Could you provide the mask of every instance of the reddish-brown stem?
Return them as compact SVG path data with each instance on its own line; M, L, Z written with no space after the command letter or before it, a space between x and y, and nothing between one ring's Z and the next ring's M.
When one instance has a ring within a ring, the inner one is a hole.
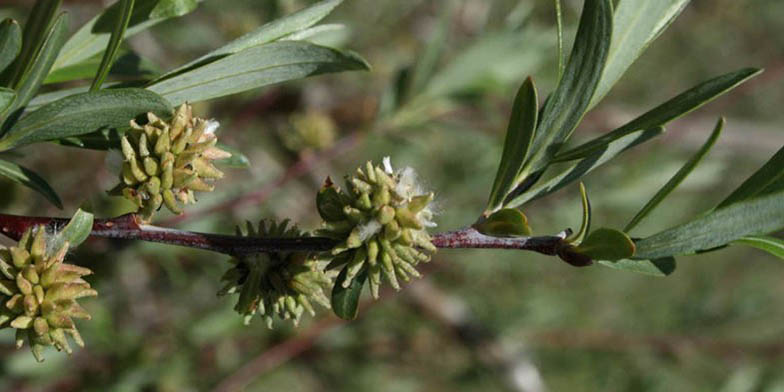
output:
M141 223L135 215L129 214L110 219L95 219L91 236L98 237L154 242L202 249L230 255L239 255L273 251L327 251L336 245L336 241L330 238L318 237L283 238L262 238L203 233L158 227ZM437 233L432 236L433 244L439 248L487 248L526 250L554 256L563 245L563 240L569 233L569 229L555 236L504 238L486 236L471 228L465 228L456 231ZM61 227L68 223L68 219L45 217L31 217L0 214L0 232L10 238L18 240L28 228L38 225Z

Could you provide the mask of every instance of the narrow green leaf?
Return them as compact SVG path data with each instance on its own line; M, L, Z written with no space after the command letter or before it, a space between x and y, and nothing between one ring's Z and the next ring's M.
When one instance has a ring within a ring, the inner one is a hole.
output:
M408 89L409 95L416 95L423 91L429 81L435 72L438 61L442 54L446 45L455 3L450 1L445 4L436 27L433 33L413 68L410 85Z
M589 234L579 246L575 247L574 251L587 256L594 260L599 260L614 261L631 258L635 253L635 244L626 233L618 230L607 228L599 228Z
M339 317L346 320L352 320L356 318L358 313L359 298L367 276L367 271L363 269L354 279L347 288L343 288L343 282L345 281L348 267L344 267L341 271L336 280L332 291L331 302L332 308L335 314Z
M121 2L115 2L103 12L81 27L65 44L52 69L56 70L80 63L98 54L107 47L114 24L121 11ZM136 0L135 5L125 36L129 37L170 18L185 15L196 8L199 2L190 0Z
M766 163L744 182L724 200L719 204L717 208L722 208L732 204L755 196L759 194L768 187L777 182L784 180L784 147L782 147Z
M116 21L97 73L89 90L94 91L99 90L105 79L115 59L124 35L127 29L132 13L134 6L134 0L120 0L122 11Z
M94 217L91 213L78 209L67 225L57 232L51 245L52 249L59 249L64 245L66 241L69 243L69 248L72 249L84 242L89 236L92 230Z
M739 244L754 247L767 252L781 259L784 259L784 240L769 236L746 236L732 242L735 244Z
M605 146L609 143L619 138L641 129L648 129L663 125L688 113L706 104L714 99L762 72L758 69L748 68L722 75L704 82L682 93L620 127L608 133L567 151L557 154L554 161L568 161L582 158Z
M563 75L565 66L564 58L563 31L563 19L561 1L559 0L554 0L555 11L556 15L557 37L557 45L558 67L558 81L560 81Z
M68 29L68 21L67 14L63 13L56 18L47 34L40 49L31 60L31 62L25 73L20 76L14 88L17 94L17 98L11 108L11 112L17 109L25 106L37 91L50 70L55 59L65 41Z
M582 222L578 232L566 239L566 241L570 243L579 244L583 241L585 237L590 231L592 215L590 200L589 200L586 189L583 182L579 182L579 187L581 198L582 212L583 210L582 218Z
M109 75L123 78L126 80L149 80L159 72L155 64L146 59L141 57L135 53L121 50L120 53L110 69ZM91 79L97 74L101 63L102 57L95 56L87 60L55 70L49 73L43 83L45 84L60 83L69 81ZM40 106L39 102L51 93L45 93L37 96L28 104L28 108L35 106ZM70 91L68 95L78 92L89 91L83 87L79 89L56 90L54 93L59 93L62 91ZM60 94L60 98L66 95ZM104 84L105 86L110 87L110 85Z
M505 204L508 207L517 207L529 201L546 195L556 191L576 180L581 178L588 173L630 148L643 143L659 135L664 132L664 128L660 127L652 129L634 132L611 142L602 148L594 152L587 157L575 163L572 163L561 169L557 174L541 183L523 192L513 192L510 196Z
M249 159L242 153L238 149L219 142L218 141L217 147L232 154L231 157L215 161L219 165L227 167L234 168L245 169L251 166Z
M529 236L533 233L528 224L527 218L519 209L500 209L481 222L472 226L482 234L498 237L510 237Z
M575 129L588 109L588 105L593 95L604 67L611 39L612 21L612 4L610 0L586 0L581 17L574 45L562 78L543 111L532 148L533 154L526 164L520 177L526 177L542 170L548 165L550 160Z
M606 65L589 108L594 107L609 91L631 65L645 50L670 24L676 18L689 2L689 0L619 0L614 12L612 39ZM649 128L655 125L651 125L644 128Z
M2 73L17 57L21 51L22 43L22 35L20 25L14 20L9 18L0 23L0 73Z
M771 233L784 228L784 190L767 195L737 202L686 223L637 241L637 258L646 259L653 259L697 252L725 245L742 237L753 235L761 235Z
M11 106L13 102L16 97L16 91L6 88L0 87L0 126L2 123L2 119L7 109Z
M533 79L529 77L520 87L514 102L505 138L504 149L491 192L486 213L497 210L511 190L517 185L518 176L528 155L536 130L538 111L538 95Z
M298 41L282 41L249 48L214 62L151 85L148 89L162 95L174 105L178 105L183 102L196 102L233 94L276 83L326 73L353 70L365 70L369 68L366 62L357 55Z
M711 135L696 154L691 157L679 170L642 208L624 228L624 232L629 232L635 227L667 197L693 170L710 150L720 135L726 120L722 117L720 118Z
M242 36L219 48L204 55L161 76L158 81L166 79L192 69L197 68L252 47L263 45L283 38L290 34L298 32L312 26L328 15L328 14L344 0L326 0L292 14L265 24L257 29Z
M62 203L58 195L46 181L38 175L32 171L14 163L0 159L0 175L1 175L30 188L38 192L46 198L46 199L59 208L62 209Z
M32 143L54 140L90 133L100 129L127 128L131 119L147 112L153 112L163 117L170 116L171 107L167 101L151 91L129 88L127 89L110 89L72 95L43 106L28 115L15 124L0 141L0 151Z
M38 0L34 5L25 24L24 29L21 50L13 64L2 76L3 85L18 90L25 75L29 73L39 55L39 53L50 35L51 28L56 17L61 1L59 0Z
M676 260L672 257L650 260L623 259L616 261L607 261L605 260L599 261L599 264L608 267L619 270L660 277L665 277L673 273L676 268Z

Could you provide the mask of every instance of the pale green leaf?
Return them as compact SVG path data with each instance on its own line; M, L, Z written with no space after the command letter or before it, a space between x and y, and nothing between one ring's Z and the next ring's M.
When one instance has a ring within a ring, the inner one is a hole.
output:
M676 268L676 260L672 257L650 260L624 259L616 261L609 261L603 260L599 261L599 264L604 266L623 271L640 273L641 274L662 277L668 276L674 272Z
M227 145L222 143L218 142L217 147L232 154L231 157L215 161L216 164L227 167L234 168L242 168L240 169L248 168L251 166L248 158L236 148Z
M744 182L724 200L719 204L717 208L722 208L732 204L760 194L768 188L780 181L784 180L784 146L775 153L773 157Z
M62 209L62 203L58 195L46 181L38 175L32 171L14 163L0 159L0 175L1 175L30 188L38 192L54 205Z
M89 236L92 230L94 217L91 213L78 209L65 227L58 231L51 244L49 245L54 249L60 249L67 241L71 250L85 241Z
M746 236L732 242L735 244L739 244L754 247L767 252L781 259L784 259L784 240L769 236Z
M367 63L357 55L299 41L282 41L249 48L206 65L150 85L148 89L157 93L169 100L174 106L186 101L197 102L237 93L268 85L325 73L368 69Z

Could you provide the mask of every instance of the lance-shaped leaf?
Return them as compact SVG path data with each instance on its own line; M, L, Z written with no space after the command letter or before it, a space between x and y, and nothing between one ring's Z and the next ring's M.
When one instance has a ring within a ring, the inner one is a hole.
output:
M206 65L150 85L148 89L157 93L169 100L174 106L186 101L196 102L233 94L276 83L327 73L354 70L365 70L369 68L366 62L357 55L300 41L283 41L249 48Z
M676 18L689 2L689 0L619 0L614 10L612 40L610 47L606 65L599 84L589 107L594 107L609 91L631 65L645 50L672 22Z
M450 1L445 4L436 27L433 33L417 61L413 68L409 86L406 90L408 96L414 96L423 91L427 84L435 73L438 62L446 45L449 32L450 23L452 18L455 3Z
M647 259L654 259L684 254L689 254L722 246L745 236L768 234L784 228L784 190L778 192L737 202L721 209L717 209L699 218L643 239L636 241L637 249L636 258Z
M612 4L610 0L586 0L581 17L574 45L570 57L558 86L549 98L547 103L544 107L532 148L533 153L523 170L523 176L536 173L545 168L551 159L577 126L586 112L604 67L611 39L612 21Z
M505 140L503 153L490 195L486 214L498 209L509 192L517 186L520 180L518 176L528 155L536 130L538 111L538 100L536 88L532 78L529 77L520 88L514 102Z
M669 195L693 170L700 162L713 146L720 135L725 122L724 118L720 118L715 128L710 136L697 153L689 159L669 181L649 200L627 225L624 229L625 232L629 232L635 227Z
M251 32L244 35L219 48L208 53L161 76L159 81L218 60L227 56L255 46L263 45L283 38L289 35L306 29L312 26L328 15L328 14L344 0L326 0L294 13L268 23Z
M32 171L14 163L0 159L0 175L5 177L30 188L38 192L54 205L62 209L62 203L58 195L46 181L38 175Z
M118 16L111 33L109 41L105 50L99 67L92 84L89 91L94 91L99 90L105 79L115 59L124 35L127 29L132 13L134 6L134 0L120 0L120 4L122 11Z
M232 168L244 169L249 168L251 164L248 158L238 149L220 142L219 141L216 145L218 148L231 154L231 157L217 160L213 162L219 165Z
M69 248L73 249L85 241L89 236L92 230L94 217L91 213L78 209L70 220L68 224L57 232L50 245L51 249L60 249L67 241L69 244Z
M16 97L16 91L9 89L0 87L0 126L2 123L2 118L7 109L11 106L13 102Z
M22 35L20 26L14 19L6 19L0 23L0 73L4 71L9 64L19 55L22 44Z
M749 246L765 251L781 259L784 259L784 240L775 237L767 236L745 236L733 242L733 244L737 244Z
M585 237L590 231L592 217L592 213L590 201L588 197L586 189L583 182L579 182L579 188L581 197L582 215L582 219L580 228L578 232L569 237L564 241L575 244L579 244L583 241Z
M341 271L336 280L332 291L331 302L332 309L337 316L346 320L352 320L357 317L358 311L359 299L368 273L363 269L352 281L348 287L343 287L343 283L346 278L348 267L344 267Z
M554 0L554 4L556 17L557 45L558 67L558 80L560 81L563 75L565 67L564 57L563 30L563 19L561 1L559 0Z
M775 153L773 157L769 160L725 199L719 204L717 208L722 208L743 200L759 195L769 188L773 188L775 184L784 180L784 146Z
M56 70L83 62L99 53L107 47L114 24L122 10L120 2L116 2L99 15L94 18L80 28L65 44L52 69ZM132 15L125 36L129 37L165 20L187 14L197 7L199 1L193 0L136 0Z
M558 174L553 176L531 188L521 193L513 192L505 204L508 208L520 206L526 202L546 195L556 191L576 180L581 178L598 167L630 148L647 141L664 132L664 128L659 127L654 129L634 132L611 142L599 150L594 152L587 157L575 163L572 163L559 170Z
M660 277L664 277L673 273L676 268L676 260L672 257L650 260L623 259L616 261L599 261L599 264L608 267L619 270Z
M120 53L110 69L108 75L121 77L127 81L136 80L149 80L160 72L155 64L133 52L120 49ZM103 57L95 56L82 62L64 67L49 73L44 81L44 84L60 83L70 81L94 78L100 66ZM63 89L38 95L28 104L28 109L32 109L52 100L51 95L59 98L79 92L89 91L85 86L77 88Z
M748 68L722 75L704 82L682 93L620 127L608 133L574 148L556 155L553 161L568 161L583 158L602 148L612 141L636 131L661 126L690 112L706 104L714 99L762 72L760 69Z
M48 0L46 1L36 1L24 25L24 29L21 49L12 66L7 69L0 78L0 84L17 89L21 80L28 73L50 34L52 25L57 16L61 0Z
M112 89L78 94L69 96L43 106L20 120L12 127L0 141L0 151L32 143L54 140L90 133L100 129L127 128L131 119L147 112L153 112L163 117L170 117L171 107L167 101L153 92L142 89Z

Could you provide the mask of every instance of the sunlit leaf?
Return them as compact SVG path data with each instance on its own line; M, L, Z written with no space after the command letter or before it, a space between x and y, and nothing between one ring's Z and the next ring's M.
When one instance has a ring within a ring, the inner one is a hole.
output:
M85 241L89 236L92 230L94 217L91 213L78 209L67 225L58 231L51 245L50 246L54 249L60 249L65 243L67 241L71 249L76 247Z
M92 84L89 91L95 91L99 89L103 83L117 55L121 43L128 26L134 6L135 0L120 0L121 12L117 18L111 33L109 41L105 50L100 64Z

